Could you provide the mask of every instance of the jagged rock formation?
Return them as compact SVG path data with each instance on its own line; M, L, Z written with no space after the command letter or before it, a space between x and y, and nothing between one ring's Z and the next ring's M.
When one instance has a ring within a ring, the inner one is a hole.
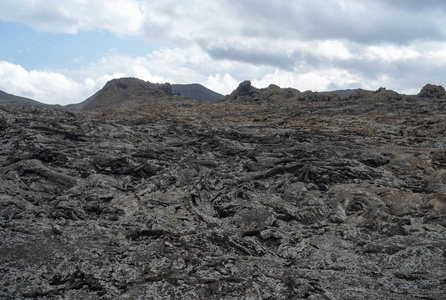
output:
M250 81L245 81L240 83L237 89L233 91L230 95L224 97L221 101L229 102L250 103L254 102L273 101L282 101L292 99L296 99L301 94L298 90L290 88L280 88L279 86L271 84L268 88L263 89L259 89L252 86Z
M260 89L253 87L250 81L244 81L229 95L224 97L222 101L226 102L247 103L251 104L254 102L282 102L305 101L323 101L338 100L341 98L338 94L330 92L324 92L322 93L309 91L301 92L299 90L291 88L280 88L279 86L272 84L266 88Z
M384 89L345 99L333 96L319 97L319 93L290 91L290 97L280 101L289 91L273 86L259 91L245 82L223 102L167 102L154 111L153 106L131 106L125 110L89 112L15 108L0 106L0 241L0 298L103 299L397 299L442 299L446 285L446 102L436 97L403 96Z

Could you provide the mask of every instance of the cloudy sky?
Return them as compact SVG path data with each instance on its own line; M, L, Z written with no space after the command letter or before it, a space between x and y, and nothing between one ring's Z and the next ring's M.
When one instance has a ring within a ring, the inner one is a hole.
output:
M446 85L446 1L439 0L206 0L24 0L0 0L0 90L47 103L69 104L83 101L103 86L109 79L127 76L136 77L153 82L198 83L223 94L228 94L243 80L251 80L255 87L265 87L272 83L285 87L317 91L353 88L377 89L382 86L405 94L415 94L427 83Z

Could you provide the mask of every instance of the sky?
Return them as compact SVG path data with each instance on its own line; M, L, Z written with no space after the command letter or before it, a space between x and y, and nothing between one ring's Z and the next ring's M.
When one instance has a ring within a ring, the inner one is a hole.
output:
M426 83L446 86L446 1L442 0L209 0L63 0L0 0L0 90L46 103L62 105L81 102L103 87L108 80L121 77L134 77L156 83L199 83L219 93L230 94L243 80L251 80L253 86L262 88L272 84L304 90L323 91L354 88L374 90L383 87L407 94L417 94Z

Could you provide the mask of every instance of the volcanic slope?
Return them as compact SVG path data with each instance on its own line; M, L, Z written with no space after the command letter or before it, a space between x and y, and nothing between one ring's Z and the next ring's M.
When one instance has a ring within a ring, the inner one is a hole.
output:
M179 95L173 95L171 85L167 83L163 85L155 84L134 78L122 78L109 81L99 92L95 94L91 102L82 108L83 110L92 111L115 111L124 108L128 109L133 108L137 109L140 105L150 107L149 103L158 102L193 102L193 100Z
M188 97L195 100L206 101L217 101L223 98L224 96L205 87L200 84L172 84L172 92Z
M374 92L357 90L344 100L338 96L277 88L257 89L245 82L227 98L218 102L196 102L171 101L161 93L157 110L149 103L88 111L66 111L0 106L0 298L97 299L444 299L446 284L446 106L444 89L438 86L425 86L418 96L407 96L383 89Z
M51 108L62 108L62 106L58 105L52 105L39 102L31 99L10 94L0 90L0 105L6 105L20 107L30 107Z

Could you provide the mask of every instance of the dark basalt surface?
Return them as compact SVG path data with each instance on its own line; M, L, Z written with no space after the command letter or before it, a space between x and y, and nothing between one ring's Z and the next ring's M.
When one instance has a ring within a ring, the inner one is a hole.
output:
M446 103L442 99L397 96L390 91L379 91L364 98L330 99L307 92L301 101L285 102L247 103L244 94L243 103L201 103L151 115L141 111L127 118L120 114L110 115L38 109L22 109L0 106L0 299L404 299L445 299L446 283Z

